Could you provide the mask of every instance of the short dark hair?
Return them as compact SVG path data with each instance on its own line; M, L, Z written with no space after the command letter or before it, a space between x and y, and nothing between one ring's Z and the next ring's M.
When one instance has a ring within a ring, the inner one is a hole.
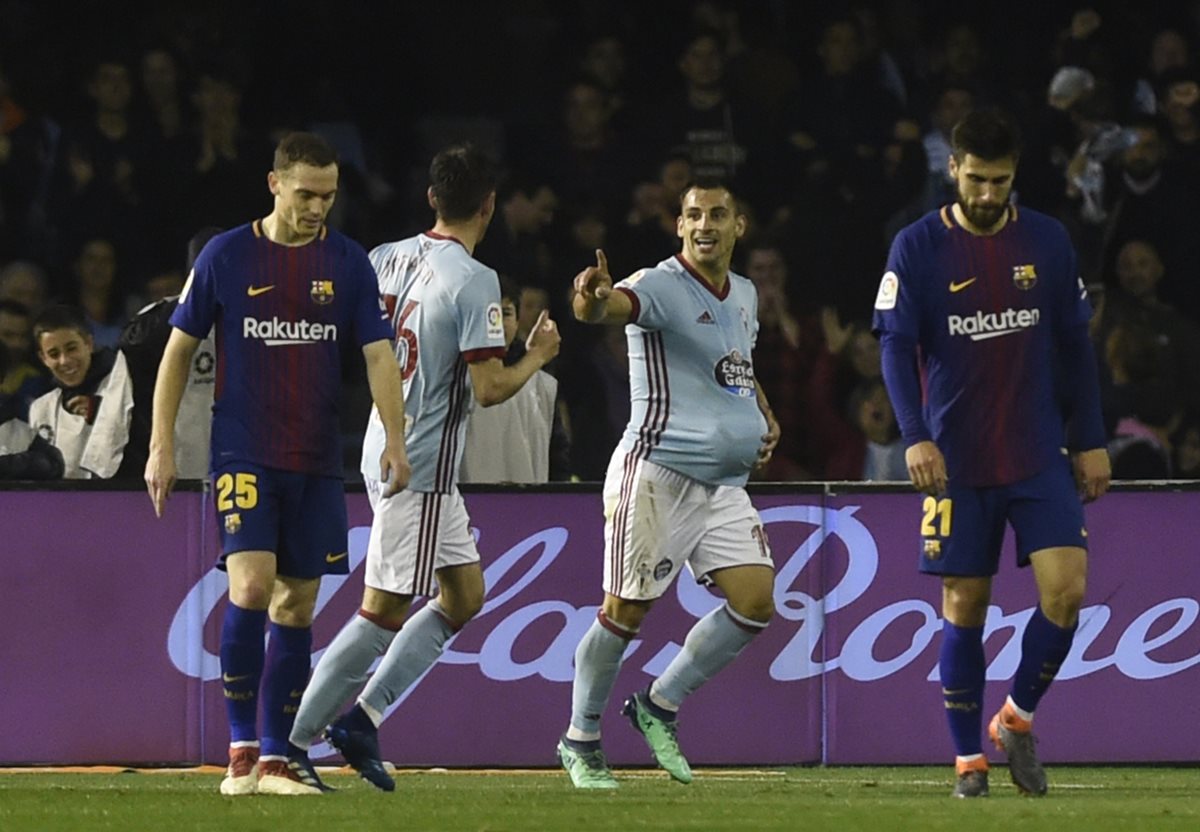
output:
M436 154L430 164L429 176L435 210L440 218L451 221L467 219L477 213L489 195L496 190L498 175L495 163L486 153L470 142L448 146Z
M273 167L276 172L286 171L295 165L303 163L320 168L338 164L336 149L326 139L314 133L304 132L290 132L282 138L275 149Z
M1021 143L1020 132L1014 120L1000 108L990 107L970 111L953 129L951 135L951 147L954 158L960 163L969 153L987 162L1007 158L1017 159L1020 155Z
M29 318L31 314L31 310L25 305L17 301L9 299L0 299L0 313L6 313L13 316L20 317Z
M506 275L499 275L499 281L501 300L508 299L515 305L519 305L519 301L522 287L517 281Z
M737 194L726 179L716 176L698 176L688 182L679 194L679 204L681 208L687 196L692 190L724 190L731 196L736 207L738 203Z
M79 307L61 304L56 304L48 307L40 313L34 322L32 331L34 340L40 351L40 338L44 333L66 329L74 329L86 336L91 336L91 331L83 312Z

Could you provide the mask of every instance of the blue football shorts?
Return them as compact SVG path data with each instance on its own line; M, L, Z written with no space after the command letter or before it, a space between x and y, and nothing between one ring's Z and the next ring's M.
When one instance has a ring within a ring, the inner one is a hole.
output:
M1028 566L1031 553L1051 547L1088 547L1083 510L1069 459L1065 456L1034 476L1010 485L986 487L949 486L946 495L939 497L926 496L922 504L920 571L936 575L979 577L994 576L998 570L1006 522L1011 524L1015 534L1018 567Z
M336 477L316 476L267 468L244 462L229 462L213 473L213 494L221 543L218 567L224 569L228 555L248 551L262 551L275 553L277 575L310 580L323 574L348 574L347 515L343 480Z

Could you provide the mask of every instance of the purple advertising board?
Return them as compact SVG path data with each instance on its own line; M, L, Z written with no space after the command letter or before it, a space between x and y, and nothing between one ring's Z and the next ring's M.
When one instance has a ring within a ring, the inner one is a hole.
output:
M0 560L5 578L0 596L0 705L9 718L0 746L0 763L225 762L227 739L217 654L227 581L213 566L216 535L209 497L197 492L176 493L163 520L155 520L144 492L0 491ZM777 569L775 621L732 666L693 696L682 713L681 742L697 764L868 763L944 762L950 755L938 689L939 583L916 573L920 499L912 494L857 489L850 494L768 492L754 495L770 538ZM554 764L554 745L568 718L573 650L600 603L602 507L596 491L468 493L467 498L489 587L484 610L449 645L443 659L401 697L380 729L385 755L400 765L530 766ZM1092 545L1089 586L1076 645L1038 715L1040 750L1048 762L1200 761L1200 706L1194 693L1200 676L1200 570L1195 569L1195 519L1200 491L1114 492L1087 511ZM615 763L649 763L645 746L617 713L621 696L645 686L675 654L692 623L720 601L685 575L656 606L629 652L604 723L606 751ZM1013 674L1022 629L1037 600L1031 575L1014 567L1010 540L987 621L988 709L999 707ZM351 575L323 581L314 628L314 649L322 651L359 604L370 513L364 494L349 494Z

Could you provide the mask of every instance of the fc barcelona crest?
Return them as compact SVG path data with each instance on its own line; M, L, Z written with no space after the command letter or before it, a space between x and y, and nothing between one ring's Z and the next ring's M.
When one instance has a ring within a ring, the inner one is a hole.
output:
M329 280L312 280L310 295L314 302L322 305L326 305L332 302L334 295L333 281Z
M227 534L235 534L240 530L242 523L241 524L240 514L235 512L225 516L224 521L225 530Z
M1013 266L1013 281L1017 288L1023 290L1029 290L1037 283L1036 267L1032 264Z

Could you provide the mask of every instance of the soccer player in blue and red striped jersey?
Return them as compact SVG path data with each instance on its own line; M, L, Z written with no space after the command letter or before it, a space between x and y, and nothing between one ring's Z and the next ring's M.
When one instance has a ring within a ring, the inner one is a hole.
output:
M389 496L406 486L410 470L404 445L404 417L400 375L392 354L392 331L371 264L360 245L324 225L338 188L338 163L332 147L317 135L293 132L280 141L267 182L275 203L271 215L214 237L199 254L171 320L173 328L161 362L155 388L150 456L145 476L156 513L161 514L175 478L174 426L194 349L214 326L218 357L211 449L212 476L223 550L218 565L229 573L230 598L222 628L221 669L231 733L230 766L221 788L222 794L319 794L322 788L312 769L289 763L288 737L311 664L311 625L321 574L347 572L347 529L338 410L343 347L358 346L365 355L368 379L387 437L379 459L380 477ZM260 749L257 716L261 689L264 726ZM264 654L263 632L269 618L270 650Z
M986 796L988 764L980 742L986 666L982 635L1006 521L1014 527L1019 566L1032 565L1040 601L1024 631L1021 658L1007 701L989 724L990 739L1007 754L1012 780L1024 794L1044 794L1046 777L1035 752L1031 726L1034 711L1070 650L1086 585L1087 554L1082 501L1102 496L1110 479L1096 365L1087 330L1090 310L1067 232L1057 220L1009 203L1019 152L1019 135L1010 117L995 109L969 113L953 130L949 170L957 184L958 200L903 229L894 240L875 304L874 328L881 335L884 378L907 446L906 461L913 484L928 495L923 503L921 571L942 576L944 621L940 665L944 704L956 750L957 797Z

